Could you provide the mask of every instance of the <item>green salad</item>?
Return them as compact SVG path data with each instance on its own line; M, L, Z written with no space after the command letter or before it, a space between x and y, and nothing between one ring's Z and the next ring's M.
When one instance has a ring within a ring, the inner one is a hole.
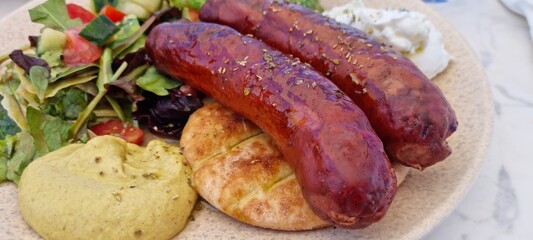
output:
M38 36L29 36L29 44L6 54L0 54L0 182L9 181L18 182L23 171L34 159L74 142L85 142L93 136L110 134L121 137L130 142L139 144L143 142L144 128L161 135L177 138L191 113L202 106L202 95L180 81L161 74L152 66L144 48L147 33L157 24L184 18L197 22L198 11L206 0L90 0L90 6L85 7L62 0L49 0L29 10L31 21L43 26ZM322 9L316 0L292 0L298 3L319 11Z

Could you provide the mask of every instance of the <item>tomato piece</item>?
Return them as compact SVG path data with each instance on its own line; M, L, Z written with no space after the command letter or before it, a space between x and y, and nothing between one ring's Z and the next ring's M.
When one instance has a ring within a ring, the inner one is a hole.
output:
M197 22L200 21L199 18L199 12L198 10L190 9L189 7L188 12L189 16L189 20L193 22Z
M120 22L126 15L126 14L111 6L111 5L107 5L101 9L100 14L102 14L106 16L112 21L116 23L116 22Z
M67 66L73 66L92 63L98 60L102 54L102 50L96 45L90 42L79 35L79 31L75 29L70 29L65 31L67 38L67 42L63 52L64 61Z
M91 22L96 16L91 12L87 10L79 5L73 3L69 3L68 5L67 3L67 10L70 18L73 19L79 18L84 24L87 23Z
M143 141L144 134L143 130L139 128L129 124L121 122L121 121L116 119L112 119L102 123L100 123L90 128L95 134L99 136L104 135L111 135L122 138L128 142L140 145Z

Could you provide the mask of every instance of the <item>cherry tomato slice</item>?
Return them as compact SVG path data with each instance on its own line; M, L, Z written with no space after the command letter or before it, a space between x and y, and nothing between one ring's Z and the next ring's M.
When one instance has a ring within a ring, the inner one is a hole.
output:
M193 22L197 22L200 21L199 18L199 12L198 10L190 9L188 10L189 16L189 20Z
M92 63L98 60L102 54L102 50L96 45L90 42L79 35L79 31L75 29L70 29L65 31L65 33L67 36L67 43L63 52L64 61L67 66L73 66Z
M143 141L144 134L143 130L139 128L126 123L121 122L121 121L116 119L112 119L102 123L100 123L90 128L95 134L99 136L104 135L111 135L119 137L127 141L128 142L140 145Z
M126 15L126 14L118 10L110 5L107 5L101 9L100 14L104 14L106 16L111 20L114 22L120 22Z
M70 18L73 19L79 18L84 24L90 22L96 17L93 13L78 5L73 3L69 3L68 5L67 3L67 10Z

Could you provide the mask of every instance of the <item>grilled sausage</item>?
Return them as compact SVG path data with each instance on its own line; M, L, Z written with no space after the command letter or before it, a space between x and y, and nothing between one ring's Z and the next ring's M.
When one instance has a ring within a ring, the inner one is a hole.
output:
M383 141L388 156L393 160L421 170L446 158L451 152L446 140L457 128L457 121L454 112L440 90L424 76L410 60L396 53L379 43L368 38L364 33L349 26L338 23L313 11L297 5L269 0L209 0L202 8L200 18L204 21L221 23L232 27L244 34L251 34L284 53L291 54L308 63L331 80L355 102L366 114L374 129Z
M342 227L359 228L367 226L383 217L396 192L396 178L379 139L361 110L331 82L317 72L271 48L257 39L245 36L228 27L215 24L201 23L178 23L162 24L152 30L148 37L146 45L148 53L157 68L161 71L173 77L182 79L185 83L209 95L222 104L254 122L272 137L293 170L306 200L317 215Z

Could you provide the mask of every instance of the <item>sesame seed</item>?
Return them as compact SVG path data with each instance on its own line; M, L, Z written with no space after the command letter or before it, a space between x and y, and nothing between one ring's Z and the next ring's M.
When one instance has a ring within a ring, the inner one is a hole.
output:
M113 196L117 201L121 202L122 201L122 197L120 193L116 192L115 192L111 194L113 195Z
M245 66L246 66L247 61L245 60L241 61L236 61L236 63L244 67Z
M357 85L361 84L360 83L358 79L356 74L354 73L350 73L350 76L352 80L352 82L356 84Z

